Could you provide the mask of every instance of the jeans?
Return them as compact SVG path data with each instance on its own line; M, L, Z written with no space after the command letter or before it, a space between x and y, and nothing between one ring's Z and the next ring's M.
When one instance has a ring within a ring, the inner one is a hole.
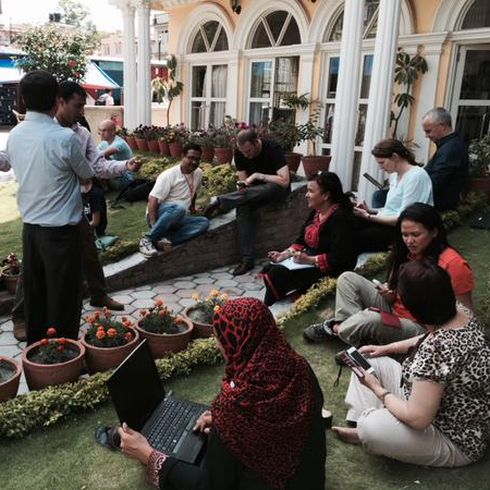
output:
M113 190L119 191L125 189L128 185L134 181L135 177L135 173L130 171L125 171L121 176L113 178L109 180L109 187Z
M179 244L199 235L205 233L209 225L209 221L206 217L188 215L185 208L179 204L161 203L158 208L158 218L148 234L148 238L154 243L163 237L167 238L175 245Z

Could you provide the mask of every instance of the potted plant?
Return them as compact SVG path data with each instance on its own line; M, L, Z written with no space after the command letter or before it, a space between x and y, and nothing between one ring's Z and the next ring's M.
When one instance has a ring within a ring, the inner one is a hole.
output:
M149 127L141 125L139 125L134 131L133 133L135 138L135 142L138 150L148 152L149 150L147 136L149 128Z
M169 146L170 156L177 158L181 158L183 151L183 147L187 142L189 138L189 132L183 123L170 127L167 133L167 141Z
M6 258L2 260L0 267L0 274L3 278L4 283L7 290L10 294L15 294L18 281L22 273L22 269L21 264L14 252L11 252Z
M135 327L139 332L142 338L147 339L153 358L160 358L170 353L173 353L185 350L191 338L193 329L193 325L191 321L179 315L175 316L164 304L163 300L156 299L152 308L139 310L141 318Z
M191 140L200 146L202 151L201 156L201 161L212 163L214 156L215 152L214 145L215 133L215 129L211 124L207 130L201 130L196 132L191 136Z
M285 154L285 158L291 173L296 173L301 162L301 154L293 152L294 147L304 140L300 125L297 125L292 121L281 119L270 122L268 128L268 136L276 141L281 147Z
M305 124L299 125L299 130L304 141L308 141L310 144L311 152L307 156L303 156L302 159L304 169L307 180L320 171L327 171L329 167L331 159L331 156L321 155L316 155L316 146L317 138L324 136L324 129L318 126L319 114L317 111L309 119Z
M150 152L158 154L160 153L160 150L158 140L160 135L160 131L158 127L153 125L148 128L147 134L147 138L148 148Z
M133 327L132 321L125 317L122 317L121 321L117 320L108 309L104 307L103 312L97 311L92 315L90 315L85 318L89 326L84 333L81 339L82 344L86 350L86 363L90 373L101 372L111 369L117 366L129 355L139 342L139 334Z
M194 329L193 338L203 338L212 336L213 334L212 320L214 312L224 305L228 301L229 297L226 293L220 294L219 290L212 290L204 300L199 293L195 293L192 297L196 304L185 308L184 317L189 319L194 324Z
M246 123L239 123L229 116L225 116L224 124L220 127L215 129L213 139L215 150L215 156L218 164L222 165L227 163L231 164L233 157L233 152L236 142L236 137L239 131L247 127Z
M167 140L168 127L160 127L159 130L158 141L159 149L159 153L164 156L170 156L170 151L169 146Z
M28 386L30 390L34 390L41 389L47 386L60 384L77 380L82 370L85 353L85 347L79 342L71 339L63 338L57 338L57 331L53 326L47 329L47 337L28 346L22 353L22 364Z
M13 359L0 356L0 403L16 396L19 385L20 378L22 370L20 364Z
M133 151L138 149L135 138L134 132L127 132L125 139L128 144Z
M480 139L474 139L469 146L469 178L466 190L475 192L479 191L485 193L490 199L490 176L489 172L490 160L490 135L487 135Z

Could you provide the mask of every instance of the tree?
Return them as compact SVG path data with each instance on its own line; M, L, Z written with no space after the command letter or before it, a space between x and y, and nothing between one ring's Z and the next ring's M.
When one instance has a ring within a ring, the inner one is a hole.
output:
M175 75L176 77L177 60L175 55L171 55L167 60L167 66L168 72L167 79L162 81L166 96L169 102L167 110L167 126L169 126L170 116L170 110L173 100L182 93L184 86L182 82L176 80Z
M92 45L84 33L75 28L71 29L53 23L30 28L21 35L19 42L21 49L25 52L25 56L17 61L17 65L27 72L38 69L42 69L51 73L60 81L69 79L78 82L82 80L85 74L88 61L87 55L91 52Z

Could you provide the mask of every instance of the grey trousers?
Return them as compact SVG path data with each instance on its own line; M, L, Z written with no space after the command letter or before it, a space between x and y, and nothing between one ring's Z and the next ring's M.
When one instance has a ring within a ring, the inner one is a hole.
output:
M337 281L335 313L335 319L341 322L338 328L338 335L345 342L356 347L370 343L382 345L412 337L424 333L423 328L412 320L400 318L401 322L401 329L388 326L383 323L379 312L369 310L370 306L386 311L391 311L391 306L377 290L371 281L353 272L345 272L339 276Z
M220 207L225 210L230 210L236 208L237 226L239 250L243 261L250 262L254 262L255 250L255 224L257 220L257 208L266 204L280 201L286 198L290 190L274 183L266 183L244 188L237 191L219 196Z
M356 375L352 372L350 382L345 401L349 409L346 419L357 422L358 434L363 446L371 453L382 455L407 463L440 467L454 467L468 465L472 461L449 439L433 425L424 430L415 430L398 420L388 409L384 408L382 403L370 389L361 384ZM401 365L393 359L386 357L381 357L368 360L373 366L382 386L398 397L404 399L404 394L400 387L401 371Z

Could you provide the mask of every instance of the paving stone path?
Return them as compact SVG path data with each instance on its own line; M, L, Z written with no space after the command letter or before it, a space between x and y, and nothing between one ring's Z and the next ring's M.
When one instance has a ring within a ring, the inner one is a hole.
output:
M211 290L216 289L233 297L254 297L263 299L265 289L262 281L257 275L262 268L263 262L245 275L234 277L231 272L236 265L223 267L206 272L178 278L116 292L112 294L113 298L125 305L125 311L115 312L115 316L125 316L130 317L135 321L139 319L139 309L153 306L155 298L162 298L167 306L175 313L181 313L188 306L195 303L191 296L196 292L206 297ZM8 316L0 317L0 355L16 358L20 360L21 352L27 343L17 341L13 335L13 324ZM274 305L272 311L276 317L289 308L290 303L286 301ZM97 309L90 306L88 300L84 302L81 323L82 327L86 325L83 319L88 313ZM28 388L22 375L19 394L27 392Z

